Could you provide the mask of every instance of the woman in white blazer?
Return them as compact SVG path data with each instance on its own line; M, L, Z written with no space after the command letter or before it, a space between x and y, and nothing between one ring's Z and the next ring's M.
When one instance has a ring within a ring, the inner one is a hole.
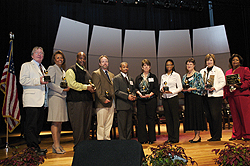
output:
M48 70L48 74L51 78L51 82L48 84L49 90L49 106L48 117L47 121L51 121L52 122L51 127L52 136L54 143L52 146L52 152L54 153L61 154L65 153L65 151L60 144L60 138L61 128L62 122L68 121L68 117L67 110L66 101L67 91L69 91L69 87L65 88L60 88L60 83L65 81L65 72L62 67L62 66L65 62L65 57L61 50L55 52L52 56L52 66L49 66Z
M207 54L205 57L205 65L206 67L199 72L201 73L206 86L203 97L203 103L208 123L209 121L209 127L211 136L212 137L206 141L220 141L222 136L222 122L221 107L223 100L223 87L226 85L225 78L224 74L221 68L215 66L215 56L212 54Z

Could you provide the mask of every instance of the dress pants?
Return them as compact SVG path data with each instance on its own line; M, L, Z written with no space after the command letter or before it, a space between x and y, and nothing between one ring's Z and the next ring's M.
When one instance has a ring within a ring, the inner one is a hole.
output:
M131 139L132 125L132 111L131 109L129 110L117 110L118 127L119 137L120 140L129 140Z
M165 114L167 128L168 136L168 140L174 142L179 142L179 111L179 100L178 96L175 96L175 97L163 99L162 102L164 110L164 114Z
M250 139L250 100L250 96L236 96L232 97L228 97L228 101L229 103L233 121L233 129L232 138L239 139L240 139L243 137L245 139Z
M67 103L69 118L73 132L73 137L75 146L76 145L82 141L85 140L89 140L90 129L91 125L92 111L93 102L91 101L81 101L77 102L69 102Z
M156 140L155 125L155 120L157 104L157 99L155 98L151 98L153 99L138 99L137 102L137 110L138 128L138 133L137 131L138 137L138 141L140 142L144 142L148 141L152 142ZM146 127L146 123L148 123L148 135L147 132Z
M112 127L114 114L114 105L113 103L111 107L97 108L96 107L97 119L97 140L111 140L110 135L110 131Z
M209 122L209 126L211 137L214 139L220 139L222 136L222 116L221 112L222 106L222 97L210 97L204 96L202 97L203 101L203 104L205 112L206 117L208 122Z
M27 144L28 147L33 147L37 150L40 150L39 143L39 135L42 130L43 126L44 119L45 113L44 107L24 107L26 114L24 125L25 127L24 131L25 137Z

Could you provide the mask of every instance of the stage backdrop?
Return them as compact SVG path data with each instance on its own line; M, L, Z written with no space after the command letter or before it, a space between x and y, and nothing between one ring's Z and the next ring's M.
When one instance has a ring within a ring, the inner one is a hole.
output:
M165 61L170 58L174 60L176 71L180 73L182 77L186 73L185 68L185 61L190 57L194 57L196 61L196 70L199 70L204 67L204 58L206 54L211 53L216 54L216 65L222 68L224 72L228 69L228 61L230 54L225 28L224 25L205 28L193 29L190 34L190 30L169 30L159 31L159 37L157 41L156 38L155 31L143 30L125 30L124 34L124 38L122 38L122 30L118 29L94 25L92 32L87 24L79 22L63 17L61 17L60 23L54 46L54 50L62 50L66 56L66 69L75 63L77 52L84 51L88 57L88 68L91 73L99 67L98 62L99 55L107 55L109 58L109 70L115 74L119 74L119 66L120 62L125 61L129 63L129 74L134 78L141 73L141 61L146 58L151 61L151 72L157 75L159 80L165 69Z

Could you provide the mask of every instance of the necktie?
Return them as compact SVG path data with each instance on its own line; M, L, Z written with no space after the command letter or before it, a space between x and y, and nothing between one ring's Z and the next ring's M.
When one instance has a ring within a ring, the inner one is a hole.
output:
M105 71L105 73L107 76L110 81L110 78L108 74L108 71Z
M129 85L129 81L127 77L124 77L128 85Z
M40 69L43 75L44 75L44 73L42 69L42 65L40 63L39 65Z

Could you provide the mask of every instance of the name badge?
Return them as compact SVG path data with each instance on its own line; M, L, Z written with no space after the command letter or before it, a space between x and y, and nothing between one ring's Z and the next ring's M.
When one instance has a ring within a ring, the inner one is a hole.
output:
M154 78L148 78L149 83L150 82L154 82Z
M133 81L130 81L130 85L133 85Z

